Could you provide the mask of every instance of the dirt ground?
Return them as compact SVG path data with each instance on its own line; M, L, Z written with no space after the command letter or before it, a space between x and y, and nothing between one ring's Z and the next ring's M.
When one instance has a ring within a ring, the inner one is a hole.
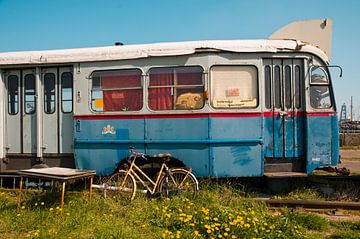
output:
M360 175L360 150L358 149L341 149L340 153L341 155L341 164L339 164L339 167L345 167L349 169L350 169L351 174L354 175L352 174Z

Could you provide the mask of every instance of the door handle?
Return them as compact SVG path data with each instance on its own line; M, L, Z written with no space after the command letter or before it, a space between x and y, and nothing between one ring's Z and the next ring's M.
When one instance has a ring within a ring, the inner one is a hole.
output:
M287 112L285 111L280 111L279 113L280 117L283 117L287 115Z

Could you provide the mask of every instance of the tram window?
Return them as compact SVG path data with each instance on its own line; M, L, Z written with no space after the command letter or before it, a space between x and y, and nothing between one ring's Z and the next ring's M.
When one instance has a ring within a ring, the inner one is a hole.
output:
M61 108L63 113L71 113L73 110L73 76L71 72L65 72L61 74Z
M25 107L25 113L27 114L31 114L35 113L36 109L36 100L35 79L35 75L31 74L27 74L24 78L24 82L25 104L24 109Z
M186 67L177 67L155 68L150 69L149 73L148 100L149 108L153 110L194 110L203 108L204 104L204 92L203 69L198 66L190 66Z
M51 114L55 112L55 74L51 73L46 73L44 76L44 112L48 114Z
M290 109L292 106L292 95L291 78L291 68L288 64L286 67L285 65L285 105L287 109Z
M274 82L275 94L275 108L280 109L282 108L282 103L281 98L282 100L281 87L281 70L279 66L275 66L275 70L274 77L275 78Z
M295 93L295 107L298 109L302 108L301 107L301 75L300 66L296 65L295 68L295 83L294 81L295 87L294 86Z
M14 75L9 75L8 78L8 113L11 115L15 115L18 113L19 99L19 81L18 76Z
M257 107L258 103L258 89L257 68L254 66L215 66L211 68L211 103L214 108L253 108Z
M326 72L320 67L313 67L311 71L310 90L310 103L312 108L321 109L326 109L331 108L332 105L330 96L329 83Z
M118 111L137 111L141 110L143 103L143 92L142 87L141 76L142 72L138 69L129 69L125 70L101 71L92 73L92 83L91 102L91 106L94 111L101 111L105 112Z
M271 86L271 67L267 65L266 67L265 65L265 106L267 109L271 109L272 104L272 100L271 93L272 93Z

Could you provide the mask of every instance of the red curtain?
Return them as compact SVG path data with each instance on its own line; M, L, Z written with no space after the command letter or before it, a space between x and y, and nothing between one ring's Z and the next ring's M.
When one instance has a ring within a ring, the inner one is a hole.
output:
M106 111L136 111L141 109L143 101L142 96L142 88L136 89L112 90L109 90L115 88L120 88L141 87L141 75L137 74L136 75L126 74L120 74L118 75L102 76L101 81L103 92L104 105L103 110Z
M177 84L180 85L202 85L202 72L179 72L177 75Z
M165 88L149 88L148 92L149 94L148 99L149 97L149 105L150 109L155 110L168 110L172 109L172 102L171 87L167 87ZM169 71L163 72L165 71L157 73L151 74L150 72L150 87L155 86L169 86L173 84L172 81L172 75L171 71Z

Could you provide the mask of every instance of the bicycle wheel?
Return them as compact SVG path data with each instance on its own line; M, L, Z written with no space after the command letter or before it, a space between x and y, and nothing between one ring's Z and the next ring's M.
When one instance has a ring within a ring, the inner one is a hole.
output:
M127 203L134 199L135 198L136 190L136 182L132 175L130 174L126 175L127 171L121 170L120 171L111 176L108 180L104 185L104 197L107 199L113 200L121 203L122 202Z
M195 176L189 171L185 169L170 169L168 174L164 175L160 181L159 186L159 191L161 195L166 196L171 196L181 194L185 195L187 197L194 197L199 189L198 186L198 182Z

